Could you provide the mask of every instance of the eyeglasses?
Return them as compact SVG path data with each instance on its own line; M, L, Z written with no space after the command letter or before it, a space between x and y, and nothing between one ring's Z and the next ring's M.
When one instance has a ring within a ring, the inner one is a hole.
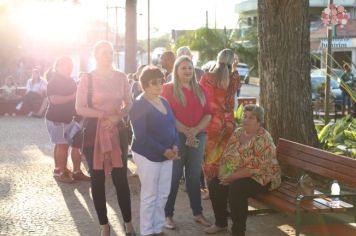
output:
M159 78L158 79L154 79L149 82L149 84L155 86L159 85L163 85L164 81L163 79Z

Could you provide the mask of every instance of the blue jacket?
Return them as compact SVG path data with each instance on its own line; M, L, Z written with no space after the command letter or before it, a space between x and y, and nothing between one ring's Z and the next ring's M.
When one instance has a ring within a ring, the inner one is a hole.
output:
M141 95L134 100L130 113L131 124L133 131L133 139L131 149L135 152L154 162L161 162L167 160L163 155L166 149L172 148L173 145L178 146L179 138L176 126L176 121L173 113L167 101L161 97L160 98L167 111L167 115L163 114Z

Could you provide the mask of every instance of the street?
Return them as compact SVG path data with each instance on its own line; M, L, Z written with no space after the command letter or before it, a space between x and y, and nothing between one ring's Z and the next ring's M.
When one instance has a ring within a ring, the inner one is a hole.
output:
M257 105L259 103L259 99L260 87L256 85L252 84L243 84L241 88L240 97L256 97L257 101Z

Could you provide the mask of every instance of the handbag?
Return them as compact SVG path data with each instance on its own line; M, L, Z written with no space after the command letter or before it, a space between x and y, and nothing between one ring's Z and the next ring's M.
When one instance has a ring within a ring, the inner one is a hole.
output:
M76 116L68 126L64 133L65 138L72 147L84 149L84 148L89 146L93 146L95 141L96 130L97 118L82 118L78 120L78 116ZM87 101L88 107L92 107L92 81L91 74L88 74L88 82Z
M297 196L301 195L305 196L306 195L314 195L314 191L315 187L313 179L307 174L305 174L301 176L298 182L297 189Z
M80 120L81 121L76 121L74 118L67 126L64 131L64 137L66 141L67 141L69 145L72 145L77 134L81 133L83 129L84 125L84 119Z

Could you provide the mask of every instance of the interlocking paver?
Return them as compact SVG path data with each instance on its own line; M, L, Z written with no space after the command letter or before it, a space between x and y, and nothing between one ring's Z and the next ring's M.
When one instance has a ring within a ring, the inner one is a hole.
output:
M86 235L91 236L99 235L98 223L90 192L90 182L77 182L73 184L67 184L56 182L52 176L53 166L52 147L43 120L26 117L0 117L0 235L12 236L35 235L67 236ZM278 235L289 235L275 226L281 226L288 229L288 225L292 222L290 218L280 214L274 214L267 216L255 216L249 217L247 235ZM175 220L179 226L178 230L166 232L173 236L184 235L201 236L205 235L201 226L193 222L186 193L180 190L177 199ZM113 231L112 235L123 235L123 229L121 225L122 217L117 203L115 190L112 184L111 178L108 178L106 184L108 215ZM139 178L129 176L129 182L131 190L133 222L137 232L139 228ZM203 201L204 213L213 223L213 215L209 201ZM227 233L220 233L219 236L230 235ZM130 167L134 167L133 163L129 163ZM68 163L71 163L70 157Z

